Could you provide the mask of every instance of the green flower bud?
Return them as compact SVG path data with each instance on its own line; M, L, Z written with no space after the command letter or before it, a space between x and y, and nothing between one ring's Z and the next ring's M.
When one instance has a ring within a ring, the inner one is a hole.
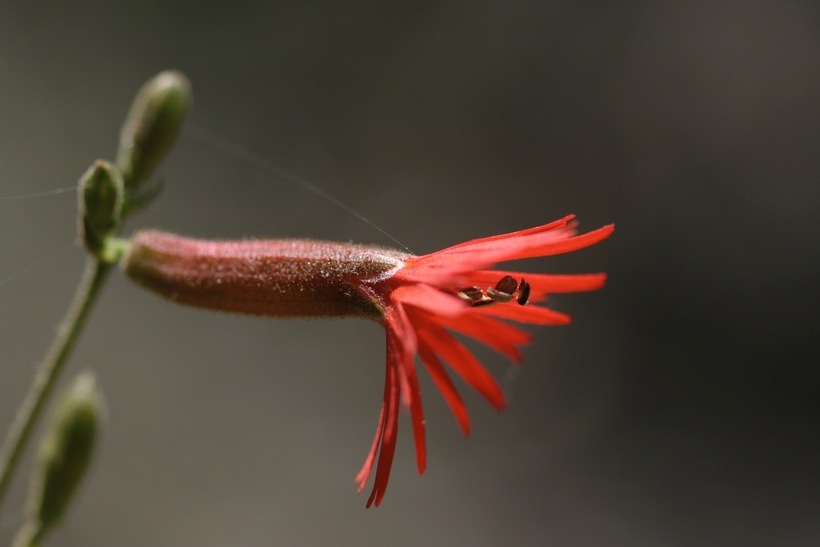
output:
M136 96L120 133L120 144L117 156L117 165L122 173L126 188L130 190L138 187L149 178L170 149L176 138L189 108L191 98L190 83L184 75L176 71L164 71L145 83Z
M79 229L81 239L85 247L92 253L98 256L102 255L109 237L113 235L119 226L122 213L124 194L124 185L122 177L116 168L107 162L98 159L80 178L78 195L80 216Z
M103 401L94 377L89 371L78 376L67 390L59 404L43 439L33 473L27 504L27 522L22 532L34 539L32 544L36 544L63 516L89 465L103 412Z

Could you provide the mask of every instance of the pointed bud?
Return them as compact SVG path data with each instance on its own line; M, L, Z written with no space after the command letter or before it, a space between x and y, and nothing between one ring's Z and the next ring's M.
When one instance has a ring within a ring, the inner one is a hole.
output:
M72 496L81 482L90 461L103 412L103 402L94 377L89 371L79 375L68 389L56 410L51 423L45 434L35 466L27 503L27 519L26 528L32 537L41 538L61 519L70 503Z
M119 148L117 156L117 165L122 172L126 188L134 189L150 178L156 168L173 145L189 108L191 95L189 81L182 73L175 71L164 71L146 82L136 96L121 131Z
M107 238L114 234L119 226L123 207L124 187L122 177L116 168L107 162L98 159L81 177L79 183L79 206L80 216L79 228L81 240L88 251L98 256L103 252Z

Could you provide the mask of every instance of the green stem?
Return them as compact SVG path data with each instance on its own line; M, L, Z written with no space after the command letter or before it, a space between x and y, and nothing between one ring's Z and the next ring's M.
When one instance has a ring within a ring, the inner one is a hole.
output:
M76 342L96 298L112 265L90 256L86 263L86 267L71 304L42 363L37 372L24 401L20 407L6 437L0 453L0 507L10 485L11 479L18 464L23 451L28 441L63 368Z
M25 522L18 532L11 547L37 547L40 543L42 534L42 530L37 522Z

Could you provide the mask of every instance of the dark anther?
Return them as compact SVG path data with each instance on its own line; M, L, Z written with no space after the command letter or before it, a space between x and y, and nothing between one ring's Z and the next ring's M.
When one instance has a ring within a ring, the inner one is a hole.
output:
M510 302L515 298L519 305L524 305L528 302L530 294L530 285L522 278L519 284L513 276L506 275L493 287L482 289L476 286L457 289L455 294L475 307L487 305L495 303L503 303Z
M485 298L484 292L478 287L468 287L468 288L457 289L457 295L461 298L473 304L477 303L481 301Z
M513 295L508 293L491 288L486 288L486 294L492 301L497 302L508 302L513 299Z
M518 289L517 303L522 306L528 303L530 292L530 285L522 278L520 283Z
M497 291L512 295L515 291L518 284L515 279L511 276L508 275L504 277L496 284L495 289Z
M486 291L487 296L494 301L499 302L508 302L512 300L515 291L517 287L517 283L513 277L508 275L504 277L496 284L495 288L487 288Z

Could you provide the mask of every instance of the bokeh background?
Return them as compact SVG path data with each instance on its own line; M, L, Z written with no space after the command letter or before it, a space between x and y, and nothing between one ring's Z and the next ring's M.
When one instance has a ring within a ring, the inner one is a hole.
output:
M588 230L615 221L615 237L582 253L528 263L536 271L608 271L611 283L600 293L556 296L552 304L576 319L570 327L537 330L523 369L513 369L492 353L476 350L507 390L512 404L500 416L464 388L474 422L473 437L463 440L442 399L423 378L429 441L429 471L418 478L405 417L387 498L381 508L366 510L352 483L372 439L382 392L384 337L380 327L363 321L272 321L174 307L114 275L71 363L69 377L84 367L95 370L108 400L108 424L92 473L52 544L69 546L380 545L804 545L820 543L820 382L817 311L820 270L820 4L806 1L630 2L187 2L183 1L3 2L0 6L0 197L70 186L95 158L112 158L121 121L138 85L161 69L180 68L193 81L195 102L190 124L231 140L315 183L421 254L470 238L541 224L574 211ZM161 171L165 193L126 229L153 226L197 237L307 237L391 244L381 233L324 200L190 136L184 136ZM83 259L74 242L75 195L0 202L0 280L0 333L0 419L8 424L77 282ZM0 517L0 544L6 544L21 521L25 482L19 479Z

